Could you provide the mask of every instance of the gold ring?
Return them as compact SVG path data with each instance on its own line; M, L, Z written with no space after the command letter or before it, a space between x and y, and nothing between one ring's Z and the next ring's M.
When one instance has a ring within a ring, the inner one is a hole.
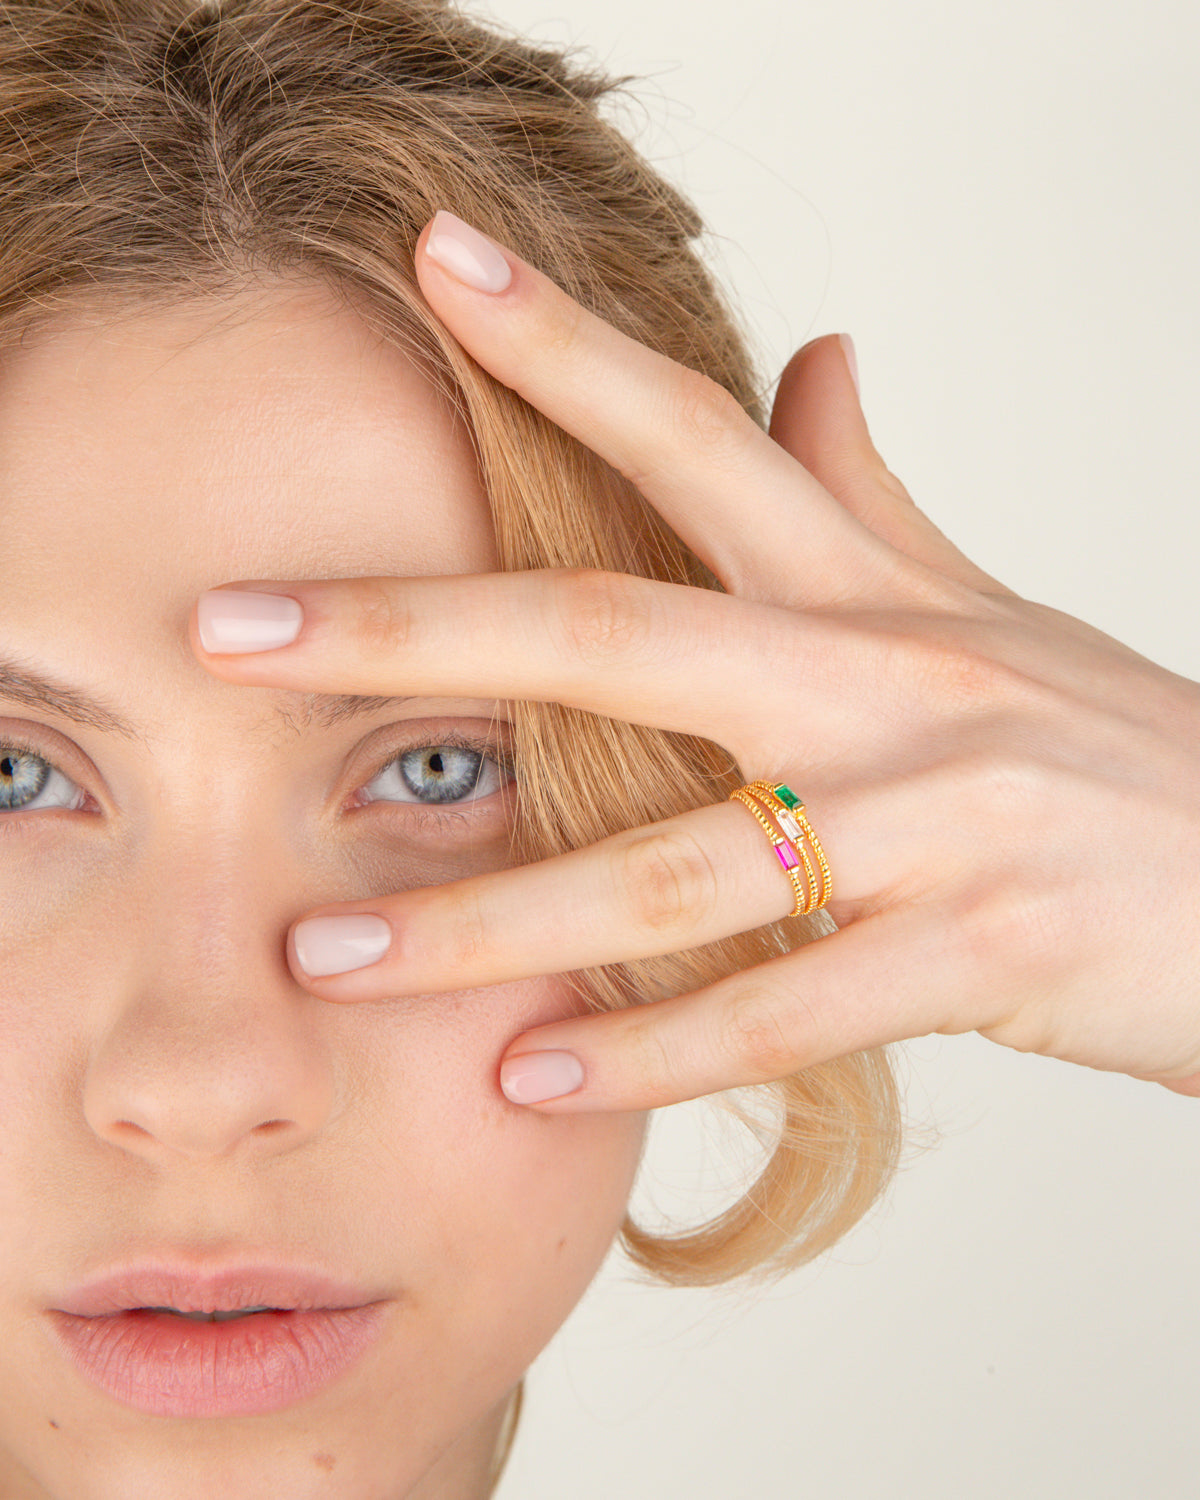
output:
M805 814L803 801L783 783L772 784L757 779L730 793L730 800L738 800L750 810L768 836L793 889L795 902L791 916L805 915L826 905L832 893L832 879L823 849ZM811 847L821 873L819 884L805 845L805 840ZM807 889L802 888L799 876L802 863L807 881ZM773 828L764 814L769 813L779 828Z

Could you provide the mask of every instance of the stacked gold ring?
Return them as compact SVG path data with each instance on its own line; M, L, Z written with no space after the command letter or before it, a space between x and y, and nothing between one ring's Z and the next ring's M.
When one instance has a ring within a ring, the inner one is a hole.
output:
M831 875L822 847L805 815L803 802L785 785L756 780L734 790L729 800L738 800L749 809L768 836L795 892L795 904L791 916L804 915L824 906L830 898L832 887ZM819 883L804 842L810 845L821 874ZM802 863L807 884L802 887L800 872ZM774 820L775 827L768 821L767 814Z

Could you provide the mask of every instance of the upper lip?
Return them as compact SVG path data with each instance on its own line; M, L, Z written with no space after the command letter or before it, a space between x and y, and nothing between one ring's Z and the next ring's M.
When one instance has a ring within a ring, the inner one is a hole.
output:
M57 1311L88 1317L103 1316L143 1307L171 1307L182 1312L230 1311L256 1305L288 1310L346 1309L382 1300L380 1296L338 1280L325 1272L295 1265L248 1262L218 1266L154 1259L120 1266L70 1290L57 1302Z

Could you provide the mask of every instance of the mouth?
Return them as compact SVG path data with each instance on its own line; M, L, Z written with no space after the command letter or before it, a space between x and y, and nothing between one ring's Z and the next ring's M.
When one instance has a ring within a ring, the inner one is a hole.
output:
M60 1295L47 1311L52 1335L82 1377L121 1404L157 1416L214 1417L272 1412L314 1396L346 1377L384 1333L394 1296L340 1280L320 1268L251 1262L218 1266L186 1256L118 1266Z
M87 1317L54 1310L50 1313L51 1330L59 1348L83 1379L122 1405L156 1416L214 1418L275 1412L317 1396L334 1383L352 1376L358 1363L383 1336L387 1325L386 1302L338 1310L269 1310L204 1314L143 1307Z
M275 1308L263 1306L226 1310L215 1310L211 1312L186 1312L173 1307L148 1307L128 1310L132 1312L142 1312L154 1314L167 1314L189 1320L219 1322L230 1321L263 1313L294 1311L290 1308Z

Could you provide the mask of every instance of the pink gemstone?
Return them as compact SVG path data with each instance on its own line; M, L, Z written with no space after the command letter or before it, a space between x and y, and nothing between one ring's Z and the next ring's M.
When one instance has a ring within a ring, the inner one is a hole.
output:
M775 845L777 854L783 867L789 870L798 866L799 861L791 847L785 844Z

